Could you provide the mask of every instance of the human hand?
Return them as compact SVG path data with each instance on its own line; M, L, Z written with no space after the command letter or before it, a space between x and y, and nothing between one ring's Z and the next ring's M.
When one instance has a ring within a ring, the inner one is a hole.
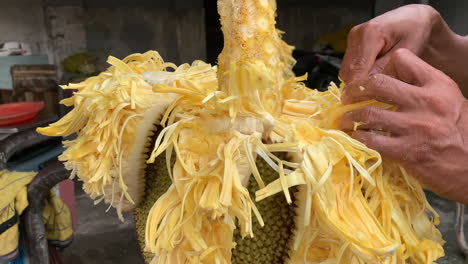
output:
M400 48L404 48L408 49L418 56L424 56L425 51L432 48L432 42L437 42L442 39L446 39L445 35L450 35L448 27L441 26L444 22L437 11L428 5L408 5L386 13L358 26L354 27L349 34L347 48L340 72L340 78L347 83L357 79L364 78L369 74L381 72L384 68L388 61L392 52Z
M350 132L352 136L365 144L369 147L378 151L385 157L399 162L414 175L428 188L444 197L468 204L468 103L461 93L456 83L442 72L432 67L407 49L399 49L392 54L387 65L382 73L372 75L366 78L349 83L343 92L342 103L347 104L373 99L396 106L398 110L392 111L369 107L345 113L339 123L341 129ZM362 124L354 131L355 122ZM387 134L377 134L372 131L383 131Z

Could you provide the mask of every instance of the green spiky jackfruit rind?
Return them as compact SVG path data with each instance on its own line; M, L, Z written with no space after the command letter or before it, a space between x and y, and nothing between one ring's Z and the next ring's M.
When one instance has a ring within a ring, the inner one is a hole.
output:
M294 195L291 196L293 202L288 204L283 193L279 193L256 203L265 224L262 228L255 217L253 220L253 228L254 238L248 237L242 238L238 227L234 232L234 239L236 246L233 250L231 259L233 264L259 264L286 263L289 258L290 249L295 229L295 206ZM278 177L278 173L271 168L263 159L257 159L256 164L264 182L267 184L273 181ZM259 188L254 177L250 177L248 189L252 199L255 199L255 193ZM294 187L289 190L295 194L296 190Z
M246 237L242 239L238 227L234 232L234 239L236 246L233 250L231 259L233 264L262 264L285 263L289 257L291 242L295 229L295 216L294 195L291 196L293 203L288 204L283 194L280 193L256 203L265 224L262 228L255 217L253 220L253 228L254 238ZM166 167L166 156L162 154L156 158L155 163L147 164L145 171L145 196L143 202L139 205L135 211L135 224L141 249L146 263L150 263L154 256L154 254L144 251L145 245L145 231L146 223L149 212L154 204L169 188L172 183ZM263 159L257 159L256 164L264 182L267 184L275 180L278 176L277 172L272 169ZM259 188L254 177L250 177L248 189L253 201L255 198L255 193ZM149 138L150 146L154 145L154 143L159 133L155 131L155 134ZM173 154L171 167L175 162L175 155ZM291 192L296 192L296 188L291 188Z
M139 206L135 209L135 224L141 249L146 263L150 263L154 256L154 254L149 252L144 252L145 244L145 232L146 222L150 211L156 201L168 190L172 183L166 165L166 156L163 154L157 157L154 163L147 164L145 171L145 195L143 200ZM153 146L159 134L159 132L163 128L158 127L157 131L149 140L151 146ZM173 155L172 166L175 162L175 158Z

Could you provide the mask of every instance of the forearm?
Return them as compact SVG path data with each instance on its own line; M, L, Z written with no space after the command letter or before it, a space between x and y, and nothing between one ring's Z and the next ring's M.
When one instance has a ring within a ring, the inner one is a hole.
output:
M456 81L463 93L466 98L468 95L468 37L464 37L454 34L452 37L451 41L447 42L445 48L441 49L440 53L433 57L433 62L429 61L432 65L442 71Z
M430 40L425 50L422 55L423 59L436 68L442 71L456 81L466 98L468 95L468 37L458 35L451 30L439 14L436 14L434 20L434 25Z

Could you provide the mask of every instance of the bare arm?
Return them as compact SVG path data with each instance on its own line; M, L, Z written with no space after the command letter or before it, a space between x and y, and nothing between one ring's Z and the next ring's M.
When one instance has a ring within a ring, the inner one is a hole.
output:
M463 93L465 97L468 97L468 36L460 36L451 31L448 26L439 14L437 12L436 20L438 21L433 28L430 40L426 48L421 55L421 58L436 68L442 71L456 81Z

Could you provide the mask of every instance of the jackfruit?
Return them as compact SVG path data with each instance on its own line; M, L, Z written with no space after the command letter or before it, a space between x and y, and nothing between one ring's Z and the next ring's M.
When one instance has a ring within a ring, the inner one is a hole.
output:
M119 212L137 209L136 218L138 233L143 233L141 226L145 223L144 247L153 263L338 263L430 264L443 255L441 234L436 227L440 219L426 199L421 185L399 165L382 159L380 154L337 129L337 122L343 113L370 105L390 109L394 107L374 101L343 106L340 102L341 88L332 83L326 93L308 89L302 82L306 77L296 77L292 72L292 47L281 40L281 32L275 28L276 3L272 0L217 0L225 42L217 67L199 61L179 66L164 62L156 51L131 55L121 61L109 56L110 69L79 84L65 86L79 91L62 103L75 107L67 116L39 132L52 136L61 136L77 133L77 139L64 142L67 149L60 158L70 170L84 181L84 188L94 199L106 201Z
M295 231L295 221L296 214L295 197L292 195L292 203L288 204L283 194L275 194L259 202L257 206L264 222L263 228L257 219L253 219L253 227L254 237L245 237L244 239L237 228L234 232L234 241L236 245L232 252L231 262L234 264L246 264L255 263L259 264L282 263L286 263L289 258L291 242ZM257 159L256 165L262 176L263 181L268 184L276 179L277 175L276 171L269 166L263 159ZM248 188L250 194L254 198L255 193L259 188L258 184L252 176L249 181ZM284 153L274 153L279 157L285 157ZM291 192L296 194L296 187L292 187Z
M153 253L145 251L145 231L148 214L154 204L169 188L172 183L166 167L166 157L162 155L155 159L154 163L147 164L144 172L145 186L144 198L137 208L136 206L134 218L135 218L135 225L141 249L146 263L150 263L154 257ZM156 127L154 129L154 135L150 136L149 139L150 145L154 145L160 129ZM173 166L175 161L173 156L171 160L171 167Z

